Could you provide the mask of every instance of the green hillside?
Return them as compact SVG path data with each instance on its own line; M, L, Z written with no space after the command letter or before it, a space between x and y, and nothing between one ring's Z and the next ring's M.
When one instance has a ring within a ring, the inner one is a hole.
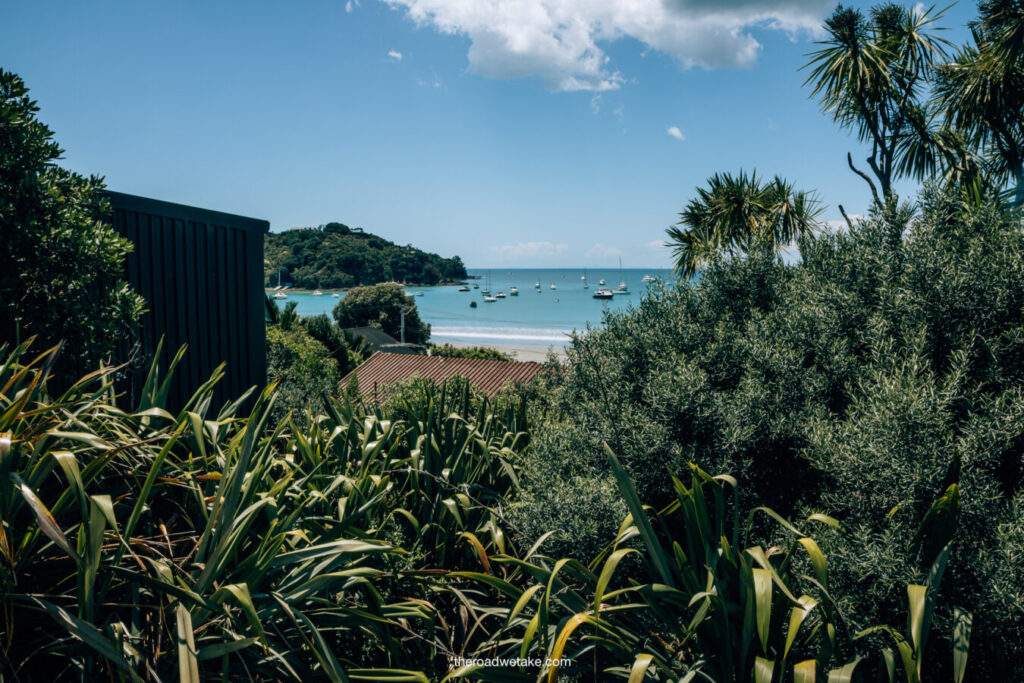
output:
M281 282L300 288L338 288L392 281L428 285L467 278L465 266L459 257L446 258L414 248L410 245L400 246L373 234L335 222L314 228L296 228L278 233L268 233L265 242L265 280L267 285L276 285L280 274Z

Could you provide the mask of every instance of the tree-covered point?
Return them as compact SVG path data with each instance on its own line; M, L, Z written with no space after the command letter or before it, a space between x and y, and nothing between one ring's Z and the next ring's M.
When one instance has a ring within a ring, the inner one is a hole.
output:
M446 258L414 248L410 245L397 245L381 237L335 222L314 228L297 228L278 233L268 233L265 243L265 276L267 285L277 285L279 274L282 282L301 288L339 288L393 281L415 284L432 285L467 278L465 266L459 257Z

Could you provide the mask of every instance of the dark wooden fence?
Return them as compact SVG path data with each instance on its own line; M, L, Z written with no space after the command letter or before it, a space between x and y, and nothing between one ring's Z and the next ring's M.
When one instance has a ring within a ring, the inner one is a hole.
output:
M173 379L168 399L169 407L178 410L221 362L227 363L226 374L215 395L217 403L236 398L252 385L264 386L266 379L266 357L263 244L270 224L266 221L109 191L115 230L132 241L136 247L126 260L127 279L146 300L148 311L143 317L139 349L127 382L130 405L134 405L161 337L165 340L159 363L165 370L179 347L187 344L188 350Z

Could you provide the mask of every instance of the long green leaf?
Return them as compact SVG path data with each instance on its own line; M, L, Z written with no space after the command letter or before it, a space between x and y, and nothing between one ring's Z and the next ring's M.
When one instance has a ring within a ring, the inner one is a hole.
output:
M966 672L966 668L969 651L973 619L972 613L957 606L954 608L953 629L953 677L954 683L963 683Z
M669 562L661 545L652 528L633 484L615 454L605 442L604 449L614 476L628 508L645 544L650 559L664 584L675 587L676 583L670 568Z
M197 654L194 639L192 620L189 610L180 602L176 608L176 632L179 680L183 683L201 683L199 674Z

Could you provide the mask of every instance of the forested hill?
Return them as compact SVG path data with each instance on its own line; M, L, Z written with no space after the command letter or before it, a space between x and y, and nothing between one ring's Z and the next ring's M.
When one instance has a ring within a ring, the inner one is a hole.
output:
M409 245L401 246L357 228L351 228L340 223L333 222L316 228L295 228L283 232L267 234L265 244L265 277L267 285L277 285L279 271L282 282L300 288L338 288L392 281L428 285L467 278L465 266L459 257L446 258L419 250Z

